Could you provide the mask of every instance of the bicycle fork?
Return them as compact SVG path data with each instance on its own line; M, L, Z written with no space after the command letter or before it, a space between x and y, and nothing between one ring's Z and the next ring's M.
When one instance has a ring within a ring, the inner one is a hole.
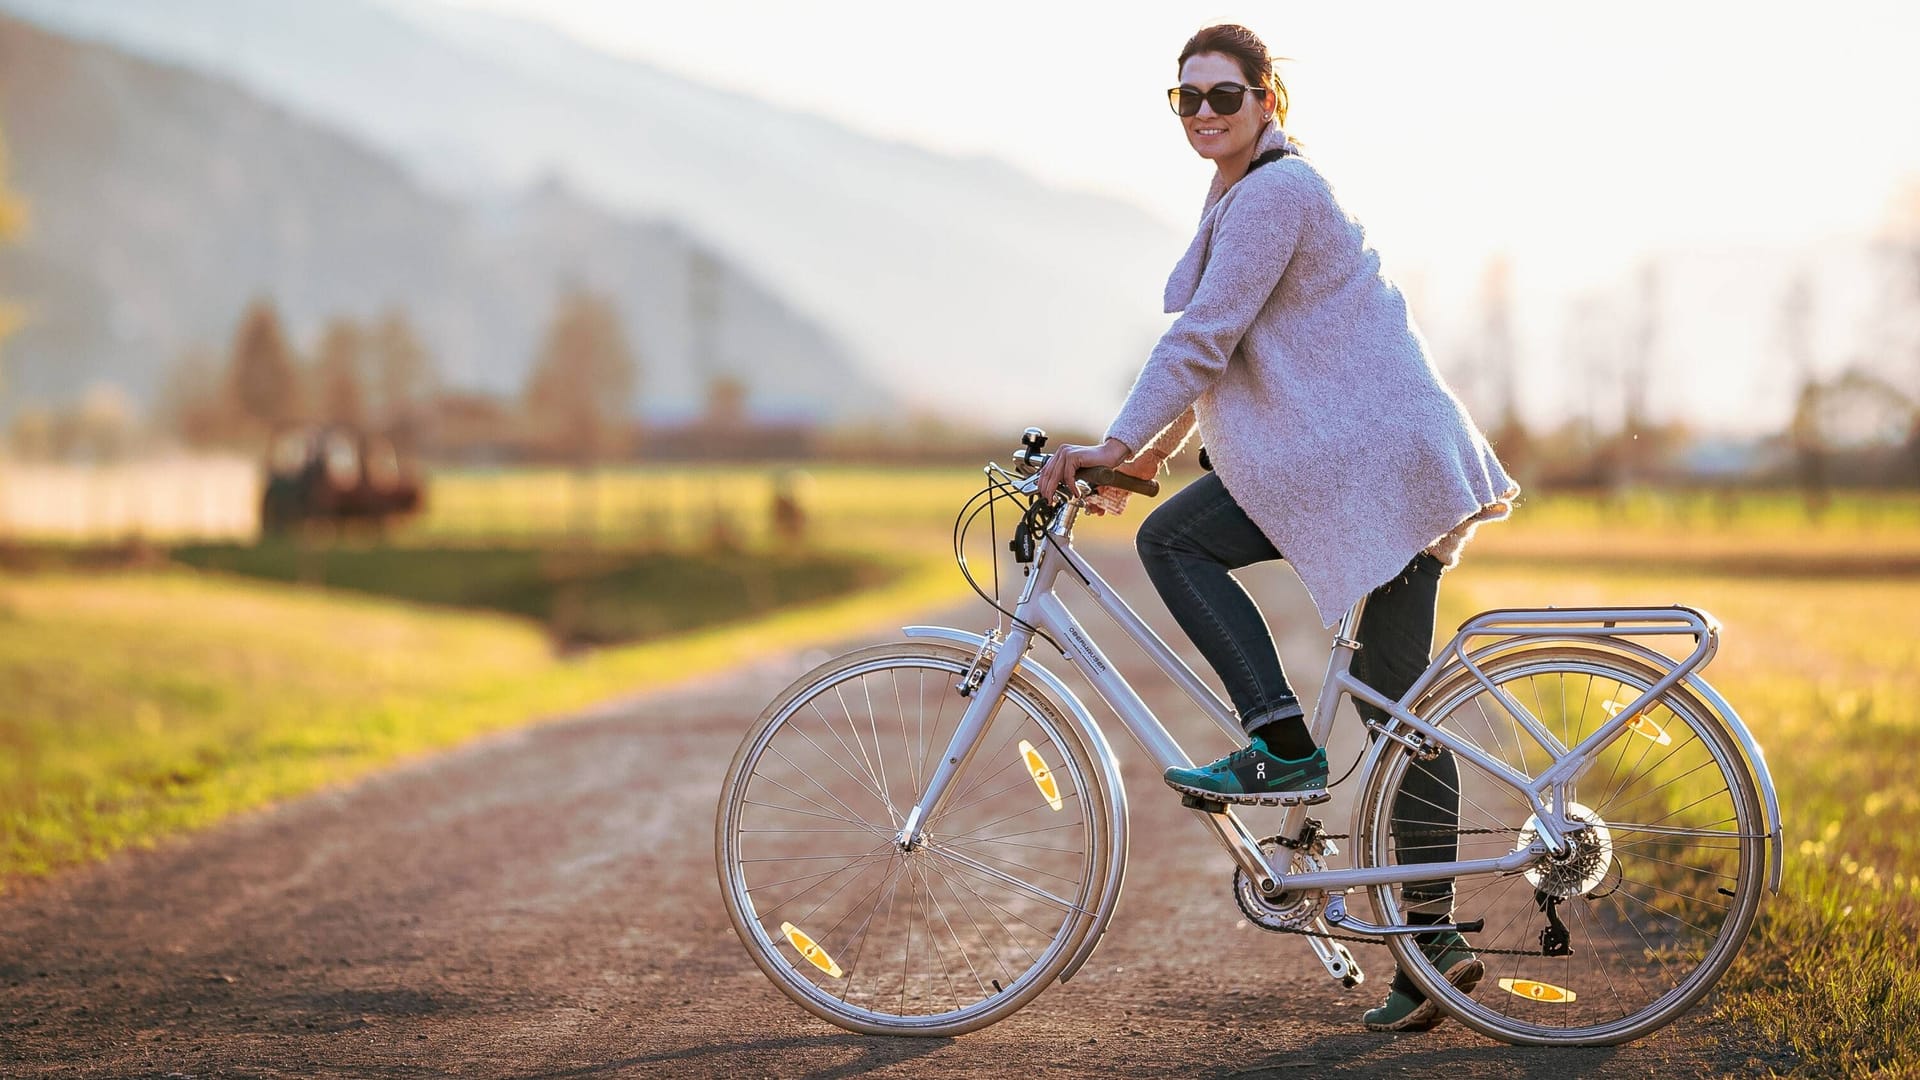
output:
M1009 683L1031 643L1033 630L1017 624L1004 641L997 642L992 634L983 642L982 651L955 690L970 698L969 704L919 799L909 810L893 842L901 852L913 851L922 842L926 825L938 813L954 778L967 766L982 740L981 736L993 722ZM978 675L982 662L990 663L984 676Z
M990 667L972 691L968 707L917 804L908 811L904 824L895 837L895 845L902 851L912 850L922 839L926 825L937 813L955 775L965 768L993 720L1011 678L1031 644L1033 629L1017 624L1004 640L996 645L990 637L973 669L991 654ZM1281 876L1260 850L1257 840L1227 807L1219 805L1217 813L1211 806L1197 809L1241 869L1267 894L1281 889ZM1133 690L1081 632L1070 637L1097 662L1076 664L1110 701L1139 701ZM1143 744L1150 757L1192 764L1161 728L1157 730L1159 746ZM1140 729L1129 723L1129 730L1139 739ZM971 685L971 671L961 685Z

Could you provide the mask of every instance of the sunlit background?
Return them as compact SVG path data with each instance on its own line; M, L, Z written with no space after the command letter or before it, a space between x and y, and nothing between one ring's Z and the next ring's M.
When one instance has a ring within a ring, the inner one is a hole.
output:
M570 289L603 295L638 361L619 412L655 429L732 408L742 423L840 431L883 420L891 438L931 446L962 428L1048 426L1088 435L1104 425L1161 327L1158 284L1195 218L1210 166L1191 155L1160 99L1183 39L1205 21L1241 20L1267 37L1293 93L1291 123L1409 295L1442 369L1522 471L1589 484L1610 467L1571 460L1621 437L1661 448L1628 471L1750 476L1787 468L1789 432L1851 449L1906 441L1920 379L1920 101L1902 52L1920 29L1912 6L1703 4L1543 5L973 5L962 11L871 3L551 4L520 0L361 0L334 4L5 0L21 34L53 32L87 77L14 63L3 100L24 227L5 266L17 322L0 409L31 444L43 410L125 410L162 437L185 384L213 377L249 303L270 302L296 352L320 355L330 320L403 321L446 400L418 420L446 436L476 409L524 395L554 297ZM170 67L158 94L142 98L128 74L152 60ZM526 455L516 446L444 446L454 457ZM101 153L116 124L144 132Z
M1819 277L1815 366L1828 370L1871 359L1889 302L1875 244L1915 229L1920 128L1910 117L1920 98L1906 50L1920 32L1920 11L1899 3L1833 5L1814 17L1804 5L1731 3L1577 5L1396 3L1219 5L986 3L959 10L874 3L548 4L519 0L453 0L463 6L540 20L584 42L789 109L825 116L881 138L1005 161L1046 183L1126 200L1151 212L1176 237L1193 222L1209 166L1192 156L1158 99L1185 36L1207 22L1240 21L1266 38L1293 93L1292 130L1305 141L1401 280L1416 290L1422 321L1447 362L1463 366L1483 329L1487 266L1506 260L1518 359L1514 379L1528 415L1548 419L1587 406L1582 339L1610 349L1645 265L1665 273L1650 414L1753 435L1789 417L1796 385L1777 313L1794 274Z
M1882 1004L1920 999L1920 801L1905 773L1920 729L1920 272L1920 6L1906 3L1322 4L628 2L609 0L0 0L0 889L501 729L745 664L771 664L936 617L978 630L994 621L954 571L953 517L1028 424L1082 439L1100 434L1169 318L1158 309L1164 276L1189 237L1210 177L1164 104L1181 44L1205 23L1244 21L1282 57L1299 137L1408 295L1438 364L1526 490L1511 521L1483 528L1441 593L1440 635L1478 609L1550 605L1695 603L1724 619L1726 639L1710 673L1771 753L1787 820L1787 878L1709 1011L1728 1046L1839 1075L1915 1061L1920 1021ZM738 695L660 783L716 782L738 728L764 704ZM1082 545L1156 611L1126 541L1136 510L1081 526ZM1287 645L1318 632L1284 569L1250 570ZM964 548L979 579L1017 581L1005 520L979 519ZM46 1060L66 1060L52 1025L38 1030Z

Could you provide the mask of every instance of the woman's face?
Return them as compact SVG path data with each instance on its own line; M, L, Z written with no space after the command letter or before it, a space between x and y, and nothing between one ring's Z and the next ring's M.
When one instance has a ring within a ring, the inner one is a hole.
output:
M1219 116L1203 98L1197 115L1181 118L1189 143L1200 157L1212 160L1248 153L1271 112L1274 103L1268 98L1249 91L1244 98L1240 109L1231 115ZM1224 82L1244 86L1249 82L1235 59L1219 53L1197 53L1181 66L1180 85L1205 92Z

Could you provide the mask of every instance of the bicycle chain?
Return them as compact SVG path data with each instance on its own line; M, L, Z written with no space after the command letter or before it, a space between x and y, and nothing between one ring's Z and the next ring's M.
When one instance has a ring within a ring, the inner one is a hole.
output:
M1383 937L1341 934L1285 927L1261 927L1273 932L1320 938L1326 940L1373 945L1384 947L1388 944ZM1486 948L1475 946L1472 951L1481 955L1508 955L1537 957L1547 955L1542 949L1526 950ZM1511 829L1458 829L1428 832L1435 835L1483 835L1515 832ZM1329 840L1345 840L1351 838L1351 834L1323 834L1321 838ZM1419 836L1423 834L1416 833L1407 835Z
M1377 937L1339 934L1290 928L1264 928L1272 932L1314 937L1326 940L1375 945L1385 947L1387 943L1384 938ZM1481 955L1507 955L1537 957L1548 955L1542 949L1522 950L1471 946L1474 953Z

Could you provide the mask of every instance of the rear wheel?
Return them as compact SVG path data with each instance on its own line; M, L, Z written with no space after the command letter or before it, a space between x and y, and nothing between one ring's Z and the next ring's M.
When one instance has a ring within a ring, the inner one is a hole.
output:
M1593 758L1566 794L1570 815L1587 823L1563 857L1544 856L1516 872L1375 887L1372 900L1382 922L1400 923L1412 912L1485 924L1466 937L1485 969L1472 995L1452 986L1411 936L1388 939L1399 963L1430 998L1468 1026L1507 1042L1547 1045L1612 1044L1640 1037L1673 1020L1707 993L1733 959L1760 905L1766 825L1745 761L1714 712L1678 685L1664 692ZM1533 843L1538 827L1527 799L1488 770L1451 751L1425 761L1397 742L1385 750L1363 793L1356 856L1359 866L1498 858ZM1635 660L1599 648L1534 648L1495 658L1484 666L1491 681L1564 747L1572 747L1653 686L1661 673ZM1429 693L1416 712L1524 777L1536 775L1552 762L1548 752L1485 686L1465 673ZM1446 954L1445 965L1459 971L1458 951Z
M728 774L719 809L716 848L723 895L735 929L760 968L799 1005L836 1025L862 1033L941 1036L975 1030L1010 1015L1045 988L1071 959L1098 909L1112 847L1108 798L1101 774L1073 727L1037 688L1017 676L940 811L924 827L924 843L904 853L894 841L969 703L953 689L970 667L971 653L917 642L871 648L837 659L805 675L771 704L748 734Z

